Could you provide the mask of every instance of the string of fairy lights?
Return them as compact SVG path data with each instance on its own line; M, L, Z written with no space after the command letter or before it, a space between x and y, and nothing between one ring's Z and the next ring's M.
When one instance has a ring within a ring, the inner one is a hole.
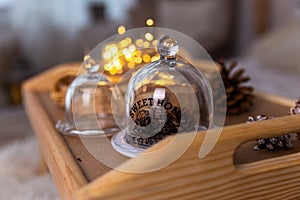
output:
M124 73L125 71L133 68L138 65L147 63L152 62L159 59L159 54L154 49L149 47L157 46L156 45L158 41L151 32L146 32L142 38L134 39L130 37L127 37L120 41L116 43L107 44L104 48L102 56L104 60L104 70L111 75L115 75ZM118 27L118 34L123 35L126 31L126 26L122 25ZM150 18L146 20L146 25L149 27L154 26L155 23L153 19Z

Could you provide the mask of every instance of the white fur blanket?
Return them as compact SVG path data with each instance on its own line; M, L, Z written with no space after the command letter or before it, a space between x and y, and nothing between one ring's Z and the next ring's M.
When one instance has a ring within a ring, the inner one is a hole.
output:
M39 154L37 142L33 135L32 135L25 138L0 147L0 198L3 200L12 200L16 199L29 200L48 200L58 199L58 195L55 187L51 179L51 176L47 173L41 175L37 174L37 169L39 165Z

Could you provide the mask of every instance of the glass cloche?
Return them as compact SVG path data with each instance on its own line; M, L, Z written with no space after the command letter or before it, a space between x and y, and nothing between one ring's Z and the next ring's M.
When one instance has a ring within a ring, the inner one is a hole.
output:
M111 103L111 93L112 83L107 79L105 75L98 73L99 65L94 59L89 56L86 56L83 63L83 73L78 76L72 83L68 89L66 95L65 103L66 113L66 121L57 121L56 128L63 134L85 136L91 135L104 136L111 136L119 130L112 116Z
M168 136L179 133L208 129L213 121L213 100L211 86L203 73L188 62L183 58L176 55L179 49L179 45L175 39L167 35L161 38L157 44L157 48L160 55L160 59L145 66L136 72L129 82L125 98L126 98L126 114L125 118L126 128L113 137L112 142L113 147L120 153L129 157L133 157L152 145L158 142Z

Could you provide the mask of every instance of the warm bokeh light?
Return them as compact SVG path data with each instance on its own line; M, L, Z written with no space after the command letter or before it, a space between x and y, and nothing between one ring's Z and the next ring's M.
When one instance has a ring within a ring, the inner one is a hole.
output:
M148 41L144 41L143 43L143 47L148 48L150 47L150 43Z
M106 60L111 58L111 56L110 52L107 52L103 53L103 58L106 59Z
M138 47L142 47L143 43L143 40L141 39L137 39L135 42L135 43Z
M125 37L116 43L112 43L108 44L104 47L102 56L104 60L104 70L111 75L116 75L121 74L141 64L146 63L152 62L158 60L160 57L155 48L154 48L157 44L158 41L151 32L145 32L142 38L138 38L134 40L130 37ZM124 25L118 26L118 33L122 35L127 31ZM155 21L149 18L146 22L148 26L152 26Z
M113 68L109 71L111 75L115 75L117 72L116 68Z
M134 46L133 44L128 47L128 48L130 52L134 52L136 49L135 44Z
M124 34L126 30L125 26L122 25L118 27L118 33L120 34Z
M158 40L156 39L152 41L152 45L156 47L158 42Z
M136 57L135 60L136 63L139 64L143 62L141 61L143 61L141 57Z
M141 56L142 55L142 51L140 50L136 50L134 53L135 56Z
M128 67L130 68L134 68L135 67L135 63L131 61L131 62L128 63Z
M147 32L144 37L145 37L146 40L151 41L154 39L153 35L151 33Z
M151 61L151 57L147 54L144 54L143 56L143 60L146 64L147 63Z
M146 21L146 25L149 26L153 26L154 24L154 20L150 18L149 17Z
M158 56L154 56L151 58L151 62L153 62L157 60L159 60L160 57Z
M126 47L128 44L126 40L122 40L120 43L121 47Z
M125 39L128 44L131 44L132 43L132 39L128 37Z

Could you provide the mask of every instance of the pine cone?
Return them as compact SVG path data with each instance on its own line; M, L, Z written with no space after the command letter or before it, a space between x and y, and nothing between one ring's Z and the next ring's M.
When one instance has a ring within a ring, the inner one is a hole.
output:
M253 87L248 85L243 85L246 83L250 80L250 77L246 76L243 75L245 71L244 69L236 69L237 63L236 61L232 61L228 68L227 66L224 59L220 59L217 63L219 64L219 68L220 72L225 88L227 103L227 114L240 114L249 111L250 107L254 104L253 103L255 97L253 94L254 89Z
M262 138L257 140L257 145L255 146L254 147L255 150L259 150L266 149L271 150L282 149L287 148L288 149L293 147L293 145L289 139L290 139L292 135L290 134L286 134L284 135L275 137L267 138ZM247 121L249 123L257 121L261 121L270 119L274 118L272 116L260 115L259 115L255 118L254 118L250 116Z
M291 115L295 115L300 114L300 96L298 100L298 101L295 102L295 106L291 108L289 114ZM300 133L297 133L297 136L300 141Z
M193 116L188 110L184 109L183 110L181 114L181 118L180 127L183 131L188 131L186 132L194 130L196 121L195 120Z
M295 102L295 106L294 107L290 109L290 113L288 114L293 115L300 114L300 96L297 102Z

